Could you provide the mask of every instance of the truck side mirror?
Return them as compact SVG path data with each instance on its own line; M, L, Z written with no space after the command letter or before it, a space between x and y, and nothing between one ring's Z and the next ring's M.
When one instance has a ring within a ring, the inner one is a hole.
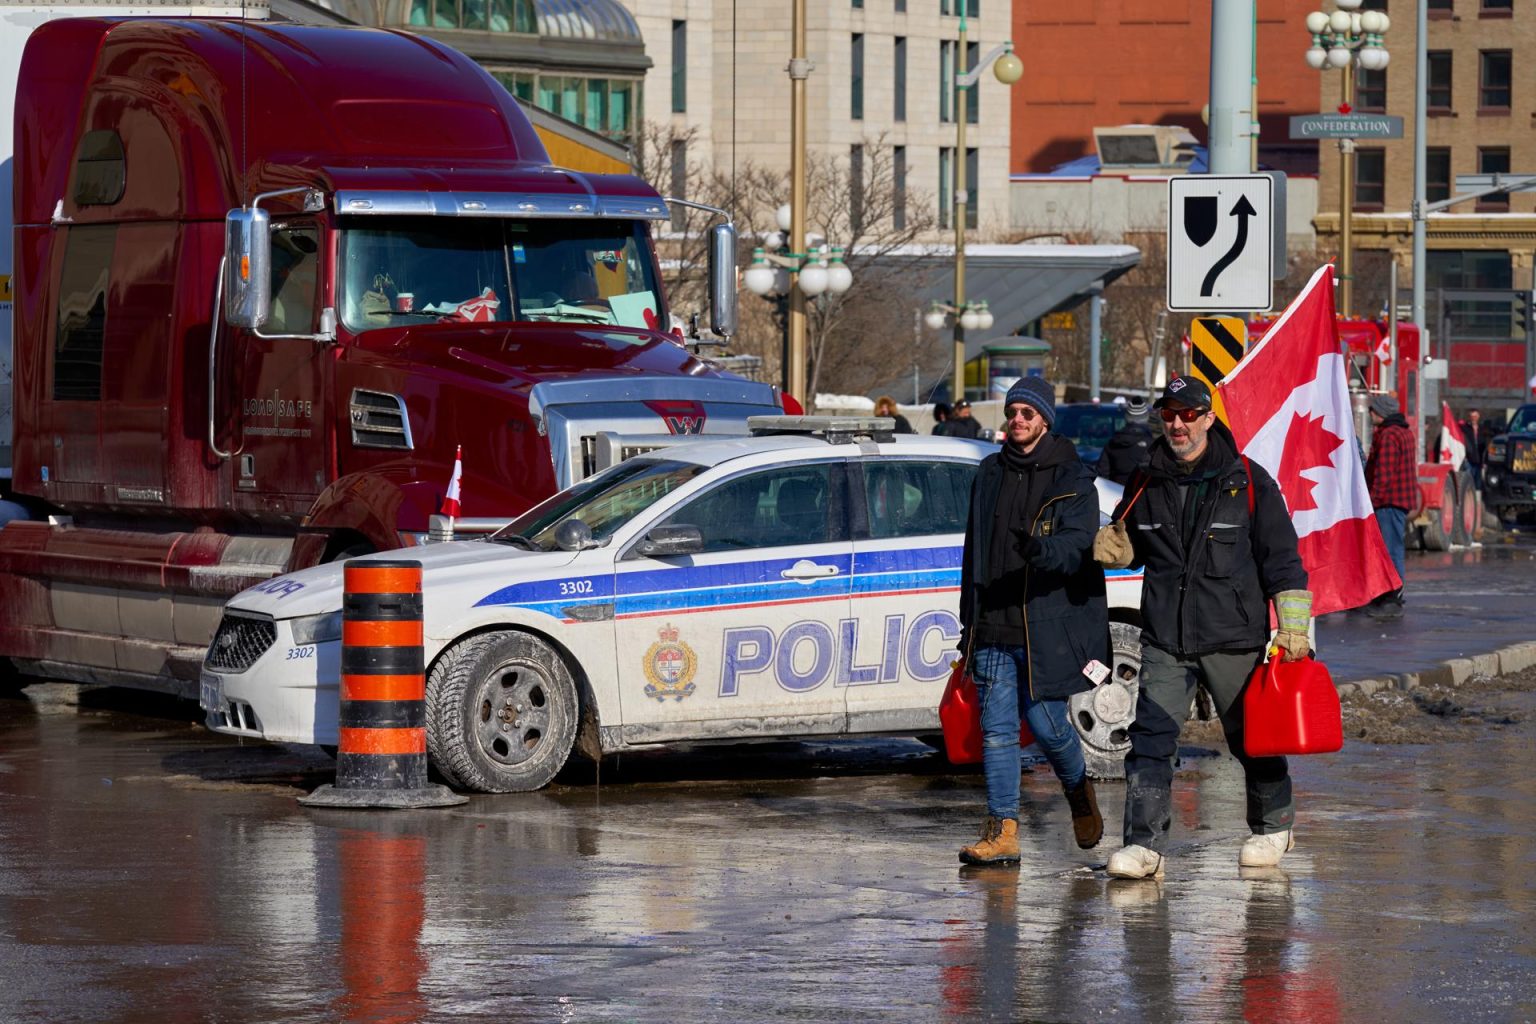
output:
M271 258L269 213L259 208L231 210L226 215L224 279L224 317L232 326L253 330L263 325L268 320L270 309L270 274Z
M709 269L711 328L715 333L725 337L733 336L738 328L736 254L737 234L732 224L719 224L709 230Z

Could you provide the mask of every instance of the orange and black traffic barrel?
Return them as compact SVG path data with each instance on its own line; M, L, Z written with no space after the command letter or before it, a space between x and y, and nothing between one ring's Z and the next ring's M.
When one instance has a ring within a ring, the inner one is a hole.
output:
M345 563L337 768L336 783L321 787L299 802L311 806L350 807L435 807L464 803L466 798L427 780L422 568L419 561L358 559Z

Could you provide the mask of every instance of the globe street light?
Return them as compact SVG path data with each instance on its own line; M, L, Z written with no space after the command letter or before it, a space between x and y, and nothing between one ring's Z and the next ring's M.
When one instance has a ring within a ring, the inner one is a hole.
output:
M972 70L955 74L955 115L957 130L954 164L955 266L953 304L935 303L924 320L936 329L943 328L943 312L955 314L953 324L953 342L954 346L952 400L964 398L965 330L989 329L994 319L982 303L969 303L965 296L965 239L968 200L966 174L967 90L977 86L982 72L990 65L997 80L1010 87L1023 76L1023 63L1013 52L1011 42L1004 42L983 56ZM963 62L966 54L967 20L961 3L956 62Z
M1390 26L1390 19L1384 12L1372 10L1360 11L1363 0L1334 0L1337 9L1330 13L1315 11L1308 14L1305 23L1313 42L1304 56L1308 66L1320 71L1340 69L1344 72L1339 113L1346 114L1352 112L1356 91L1355 65L1375 72L1388 66L1390 55L1384 44L1384 35ZM1353 281L1352 220L1355 191L1355 139L1340 137L1340 209L1339 312L1347 318L1352 308Z
M774 300L784 320L785 332L781 357L781 386L809 408L811 397L791 390L792 385L803 388L803 382L796 383L793 370L796 348L790 327L788 303L794 298L815 298L824 294L841 295L852 287L853 275L844 262L844 249L823 244L806 255L789 251L784 236L776 231L767 236L765 246L754 249L752 262L743 273L743 282L753 294ZM787 203L778 209L778 220L782 223L792 219ZM803 345L800 349L800 359L804 357Z

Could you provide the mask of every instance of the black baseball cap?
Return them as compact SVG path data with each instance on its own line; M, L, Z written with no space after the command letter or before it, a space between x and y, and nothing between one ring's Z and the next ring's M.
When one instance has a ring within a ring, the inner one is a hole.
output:
M971 408L971 403L964 399L960 399L959 401L955 402L952 408L955 411L965 408Z
M1153 406L1159 409L1172 402L1177 402L1191 408L1202 409L1210 409L1212 405L1211 391L1204 381L1192 375L1180 375L1169 381L1162 395Z

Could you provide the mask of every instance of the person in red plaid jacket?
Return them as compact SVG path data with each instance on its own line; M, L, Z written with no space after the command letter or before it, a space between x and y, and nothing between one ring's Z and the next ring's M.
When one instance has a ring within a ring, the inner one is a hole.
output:
M1379 394L1369 398L1370 411L1374 428L1371 447L1365 470L1370 496L1382 534L1400 578L1405 578L1405 536L1407 515L1418 507L1419 501L1417 466L1414 438L1396 399L1389 395ZM1402 615L1403 591L1400 586L1397 590L1380 595L1367 608L1367 612L1380 618L1394 618Z

